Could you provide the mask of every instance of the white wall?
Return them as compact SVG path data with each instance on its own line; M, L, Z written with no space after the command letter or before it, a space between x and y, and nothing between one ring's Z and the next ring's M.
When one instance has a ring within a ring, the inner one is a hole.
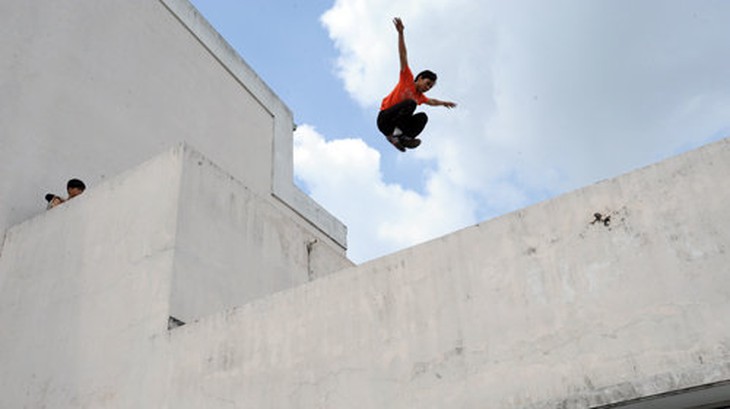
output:
M234 204L256 199L233 180L226 186L223 176L197 154L178 148L92 189L80 197L9 230L0 261L0 407L115 408L137 407L200 408L444 408L591 408L730 380L730 289L727 285L730 226L723 222L730 194L725 179L730 169L730 140L725 140L674 159L463 230L441 238L194 321L168 332L165 319L174 314L176 285L194 263L175 254L186 250L197 233L206 253L215 251L221 240L192 217L217 223L228 196ZM262 200L262 206L231 206L234 224L277 222ZM201 262L212 273L232 247ZM220 196L195 196L190 189L203 182ZM612 217L609 226L592 222L595 211ZM223 238L248 241L223 231ZM217 289L204 283L200 293ZM690 404L706 403L699 395ZM657 408L632 404L635 409Z
M723 222L730 199L730 189L725 180L730 171L730 140L725 140L690 154L599 184L362 265L172 331L173 393L171 407L343 408L590 408L730 380L730 289L727 285L730 261L730 225ZM595 211L612 217L609 226L592 222Z
M291 143L293 122L291 112L185 0L81 0L72 2L38 1L5 1L0 4L0 23L4 34L0 38L0 191L0 232L42 211L46 192L65 193L65 181L75 176L92 185L141 163L156 154L183 141L195 147L258 194L274 194L345 248L345 227L296 188L292 181Z
M182 167L175 254L175 269L171 299L171 315L186 322L239 305L272 293L296 286L353 265L340 251L339 246L288 209L283 209L248 188L198 153L190 149L180 151Z
M78 197L10 229L5 239L0 262L0 408L101 408L164 407L164 396L157 391L167 378L166 337L177 215L177 200L180 183L180 162L172 151L154 161L147 162L135 170L96 186Z
M169 365L168 317L172 316L190 324L200 318L327 275L352 264L341 252L338 246L319 230L246 187L198 153L182 145L87 190L84 194L8 230L0 260L0 408L31 407L165 407Z

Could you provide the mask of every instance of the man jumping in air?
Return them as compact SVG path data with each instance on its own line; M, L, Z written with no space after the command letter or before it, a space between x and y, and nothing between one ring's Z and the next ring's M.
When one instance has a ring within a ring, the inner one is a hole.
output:
M377 127L395 147L401 151L405 151L405 148L417 148L421 142L417 137L425 127L428 118L424 112L414 113L417 106L423 103L432 106L444 106L448 108L456 107L456 103L427 97L423 95L435 85L437 77L432 71L426 70L421 72L414 78L408 64L406 47L404 37L404 25L400 18L394 18L393 22L398 33L398 48L400 60L400 74L399 81L391 93L383 99L377 119Z

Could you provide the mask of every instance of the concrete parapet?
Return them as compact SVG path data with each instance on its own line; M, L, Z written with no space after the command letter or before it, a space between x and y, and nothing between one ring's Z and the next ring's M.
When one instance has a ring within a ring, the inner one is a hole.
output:
M171 302L171 315L185 322L246 303L254 299L296 286L353 265L346 257L344 249L297 213L285 206L280 206L272 196L261 197L195 151L183 147L180 151L182 167L175 247L175 270L173 278Z
M168 153L128 173L87 190L84 194L8 230L0 259L0 408L163 407L164 402L153 391L159 380L167 377L163 348L169 313L170 286L173 272L178 200L180 185L180 155Z
M0 261L0 407L53 407L284 408L613 408L688 408L726 399L730 374L730 290L726 285L730 228L723 222L730 193L724 180L730 171L730 139L358 266L337 259L337 246L332 247L322 278L309 282L306 254L311 255L315 231L258 197L189 148L179 147L9 231ZM255 299L248 285L275 292L274 284L295 287ZM186 324L168 331L167 318L178 314ZM277 278L251 278L267 270ZM233 288L240 288L246 296L237 300ZM333 275L325 270L350 265ZM208 314L239 302L244 305ZM225 273L224 261L236 267Z
M724 384L730 377L730 290L727 286L730 226L723 222L730 196L726 178L730 171L730 140L725 140L693 152L472 227L206 319L171 332L173 408L232 406L266 408L583 408L618 407L624 402L632 408L658 407L648 398L667 393L679 400L681 391ZM687 404L699 407L711 394L700 394Z

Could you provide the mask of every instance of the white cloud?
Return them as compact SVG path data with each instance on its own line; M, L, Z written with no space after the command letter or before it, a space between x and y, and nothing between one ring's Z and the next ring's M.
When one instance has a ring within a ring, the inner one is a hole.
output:
M349 257L355 261L361 262L452 231L455 227L463 226L474 221L470 218L473 211L467 197L451 197L453 190L437 177L431 179L424 195L395 184L384 183L380 168L380 153L369 147L360 139L341 139L328 142L310 125L300 125L294 135L294 166L297 177L305 183L311 196L325 207L348 226Z
M719 0L650 0L639 2L564 0L519 0L508 2L490 0L340 0L321 18L341 56L336 67L350 96L367 109L373 109L393 86L397 76L396 33L390 20L394 15L404 18L410 62L414 72L427 67L439 73L439 82L429 95L459 102L458 109L425 108L430 117L423 144L411 155L436 163L422 194L382 181L379 154L358 139L326 142L309 127L297 133L299 156L316 149L318 162L298 158L296 173L328 209L340 209L350 232L351 251L371 257L465 225L480 217L490 217L545 198L652 162L730 132L730 36L726 25L730 17L730 2ZM412 208L424 210L412 215Z

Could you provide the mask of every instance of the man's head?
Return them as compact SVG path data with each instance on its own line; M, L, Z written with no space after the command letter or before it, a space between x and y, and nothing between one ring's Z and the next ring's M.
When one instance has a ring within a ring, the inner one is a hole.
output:
M86 187L82 181L78 179L70 179L67 183L67 192L70 198L77 196L82 193L83 193Z
M435 84L437 79L437 75L433 72L429 70L424 70L417 75L415 79L416 88L418 92L424 93L431 89Z

